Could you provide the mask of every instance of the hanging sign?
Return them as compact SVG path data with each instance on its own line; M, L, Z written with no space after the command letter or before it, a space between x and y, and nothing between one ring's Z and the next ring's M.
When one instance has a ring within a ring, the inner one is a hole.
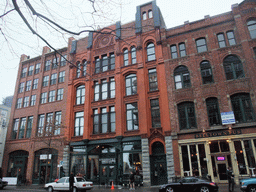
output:
M233 124L235 124L235 117L233 111L229 111L231 112L225 112L221 113L222 125Z

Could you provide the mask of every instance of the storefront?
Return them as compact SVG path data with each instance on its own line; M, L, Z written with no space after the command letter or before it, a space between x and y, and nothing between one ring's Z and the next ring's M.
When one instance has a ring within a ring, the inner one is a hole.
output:
M58 155L58 151L54 149L42 149L40 150L35 152L35 156L33 174L32 183L35 184L42 184L54 181L57 177L57 172L58 170L57 165Z
M136 174L136 178L140 178L141 182L143 177L142 168L141 161L142 163L141 148L141 137L133 137L131 138L118 138L103 140L98 140L82 142L77 142L71 143L71 151L70 172L72 172L76 175L80 175L85 177L89 180L93 181L95 184L99 184L104 185L113 183L122 185L124 184L128 184L129 180L129 175L132 171Z
M223 183L227 183L226 170L229 167L231 167L235 176L235 181L238 185L240 178L247 177L256 174L255 167L256 169L255 161L256 157L256 153L255 149L256 145L256 133L248 133L242 134L247 130L235 129L225 129L227 130L215 131L211 131L211 132L195 134L193 139L183 139L178 141L179 145L180 164L181 172L181 176L199 176L206 177L208 174L214 182Z

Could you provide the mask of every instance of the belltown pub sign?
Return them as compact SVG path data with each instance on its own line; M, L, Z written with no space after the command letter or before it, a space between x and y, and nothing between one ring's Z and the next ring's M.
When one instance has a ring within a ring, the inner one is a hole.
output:
M215 132L201 133L195 134L195 138L197 139L198 138L215 137L222 136L237 135L242 134L242 131L239 129L234 129L230 130L216 131Z

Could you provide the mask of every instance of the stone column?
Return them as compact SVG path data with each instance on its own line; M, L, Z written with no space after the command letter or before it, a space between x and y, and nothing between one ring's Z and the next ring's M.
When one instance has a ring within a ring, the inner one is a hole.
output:
M64 150L63 153L63 169L65 172L65 176L69 176L69 163L70 155L69 150L70 152L69 147L69 145L66 145L63 150Z
M172 136L166 136L165 138L166 154L167 170L168 183L172 182L172 177L176 177L175 176L174 164L173 153Z
M143 185L146 187L151 185L150 170L150 164L149 149L148 140L149 139L145 138L141 140L142 150L142 161L143 177Z

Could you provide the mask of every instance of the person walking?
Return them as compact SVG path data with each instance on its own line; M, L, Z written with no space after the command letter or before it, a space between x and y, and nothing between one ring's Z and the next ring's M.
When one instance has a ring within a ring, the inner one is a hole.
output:
M229 186L228 190L229 188L229 192L234 192L234 183L235 185L234 181L234 177L231 167L229 167L226 171L227 178L228 180Z
M130 182L130 190L135 190L134 176L134 174L131 170L130 178L129 176Z
M74 180L74 176L72 171L69 178L69 191L72 192L73 190Z

